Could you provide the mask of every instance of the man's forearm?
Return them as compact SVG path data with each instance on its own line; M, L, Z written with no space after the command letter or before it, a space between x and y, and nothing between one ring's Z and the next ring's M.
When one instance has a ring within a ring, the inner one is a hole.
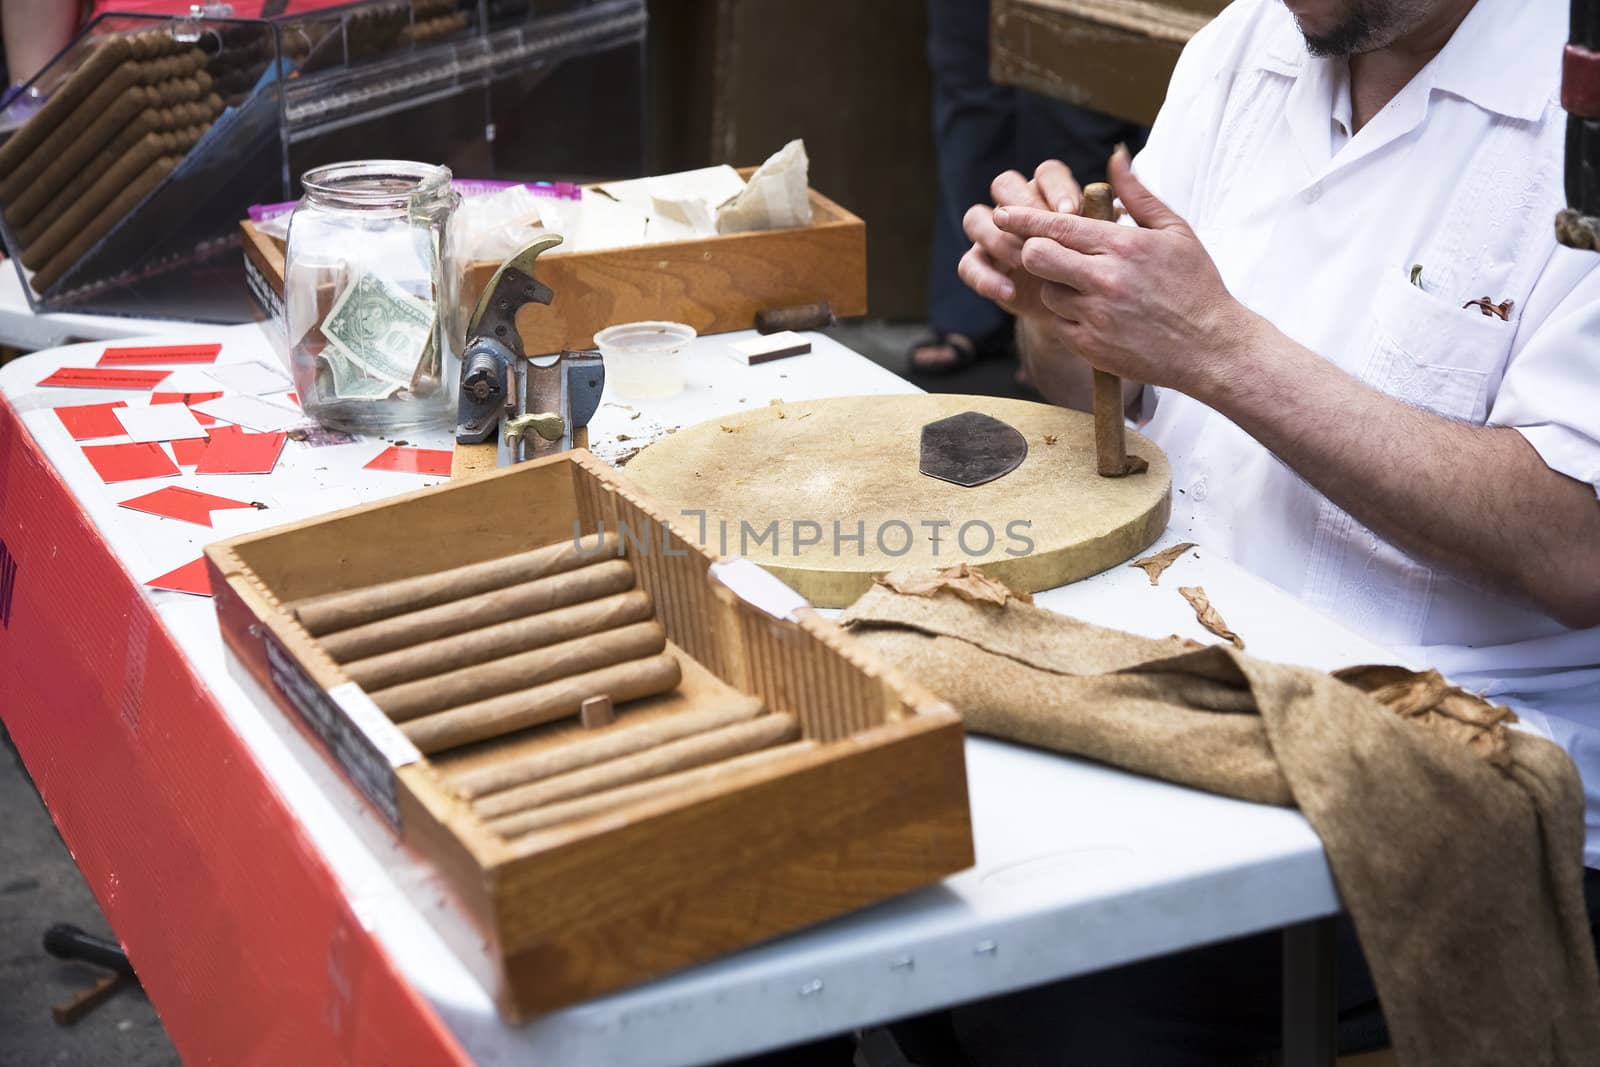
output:
M1512 429L1469 426L1410 406L1356 380L1254 316L1251 327L1240 332L1238 358L1211 363L1223 369L1194 384L1194 396L1234 421L1336 504L1379 535L1409 553L1495 591L1530 601L1569 626L1600 625L1600 509L1593 488L1550 470L1523 436Z

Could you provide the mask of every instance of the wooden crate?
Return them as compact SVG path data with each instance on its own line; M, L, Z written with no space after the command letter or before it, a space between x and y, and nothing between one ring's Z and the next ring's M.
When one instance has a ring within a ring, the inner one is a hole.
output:
M991 77L998 84L1016 86L1141 124L1151 124L1159 110L1178 57L1187 41L1226 5L1226 0L992 0L990 33Z
M581 450L213 545L206 549L223 636L278 703L296 712L407 842L438 865L489 951L469 946L464 952L492 984L503 1016L512 1021L611 991L934 882L973 863L960 719L950 708L868 656L836 625L804 610L797 621L782 621L748 604L709 573L712 557L672 532L661 514L611 469ZM509 839L496 834L446 782L446 776L497 755L553 747L597 732L563 721L408 763L399 734L283 605L307 597L501 557L603 528L617 532L683 669L683 683L668 695L619 707L617 726L667 716L733 691L759 696L770 711L789 711L818 746L716 782Z
M687 323L703 334L752 328L758 311L827 301L839 319L867 313L865 222L812 189L813 222L810 226L715 236L697 239L592 251L547 253L539 258L536 275L556 294L552 305L524 308L516 323L526 352L531 355L594 348L593 335L608 326L631 321L665 319ZM283 302L284 244L242 221L247 267ZM468 266L460 299L468 315L499 262L485 261ZM270 315L272 306L253 277L252 282Z

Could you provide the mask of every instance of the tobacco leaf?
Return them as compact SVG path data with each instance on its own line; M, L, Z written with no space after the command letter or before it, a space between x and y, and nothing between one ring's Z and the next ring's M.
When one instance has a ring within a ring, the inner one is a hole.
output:
M942 570L902 575L888 575L875 577L874 582L903 595L934 597L946 591L972 603L988 603L1003 607L1011 598L1030 604L1034 601L1030 594L1014 591L997 579L990 577L965 562Z
M1239 650L1244 650L1245 644L1238 634L1231 630L1210 602L1208 597L1202 587L1179 587L1180 594L1188 601L1195 612L1199 623L1209 631L1229 641Z
M1354 667L1335 672L1335 677L1364 691L1398 715L1425 727L1444 737L1465 745L1476 755L1503 771L1510 767L1512 760L1507 726L1518 721L1518 716L1509 708L1491 703L1450 684L1435 670L1417 673L1402 668L1387 667Z
M1157 586L1160 576L1169 567L1187 550L1195 547L1195 543L1184 542L1157 553L1132 562L1129 567L1145 569L1151 586Z

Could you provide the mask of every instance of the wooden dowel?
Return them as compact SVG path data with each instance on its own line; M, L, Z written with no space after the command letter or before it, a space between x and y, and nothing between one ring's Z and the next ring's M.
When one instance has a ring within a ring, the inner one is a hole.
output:
M617 537L609 533L601 541L590 537L581 545L570 543L547 546L505 557L357 589L310 598L287 606L313 637L358 626L378 620L596 564L618 556Z
M425 755L577 714L584 699L599 694L610 695L617 704L665 693L679 685L682 670L676 658L668 652L642 660L637 660L557 680L525 691L492 698L405 722L399 727Z
M602 733L495 764L475 768L448 779L451 786L464 797L472 799L577 770L755 718L766 709L761 699L741 695L723 705L689 711L630 726L627 721Z
M705 733L693 736L590 767L488 796L475 802L474 809L483 819L495 818L706 765L799 739L800 733L797 721L791 714L774 713Z
M654 610L650 595L639 589L483 628L342 665L343 674L371 693L415 680L650 619Z
M371 693L372 700L394 721L401 722L563 678L659 654L665 649L666 633L661 624L652 620L579 638Z
M718 763L628 785L604 792L495 819L488 823L490 828L505 837L512 838L638 802L686 790L735 775L756 767L783 761L817 747L816 741L803 740L751 753Z
M1093 373L1092 405L1095 427L1097 470L1102 477L1120 477L1127 473L1124 408L1121 377L1096 369ZM1115 219L1113 190L1105 183L1093 183L1084 190L1080 213L1083 217L1110 222Z
M319 640L326 651L338 661L357 660L522 617L624 592L634 585L633 567L626 560L613 560L373 622L320 636Z

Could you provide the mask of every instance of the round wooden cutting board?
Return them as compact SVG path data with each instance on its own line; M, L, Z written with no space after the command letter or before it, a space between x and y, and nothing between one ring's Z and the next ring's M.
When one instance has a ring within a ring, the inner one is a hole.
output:
M1044 590L1102 571L1146 549L1165 530L1170 508L1170 467L1161 451L1141 434L1127 433L1128 451L1149 461L1149 471L1114 480L1096 474L1092 416L1039 403L989 397L928 394L839 398L776 404L686 428L644 449L626 466L626 474L668 511L674 529L719 554L745 556L770 570L819 607L847 607L870 587L873 576L906 566L944 567L967 561L1022 592ZM966 488L919 472L923 426L966 411L986 414L1013 426L1027 442L1027 456L1016 469L986 484Z

